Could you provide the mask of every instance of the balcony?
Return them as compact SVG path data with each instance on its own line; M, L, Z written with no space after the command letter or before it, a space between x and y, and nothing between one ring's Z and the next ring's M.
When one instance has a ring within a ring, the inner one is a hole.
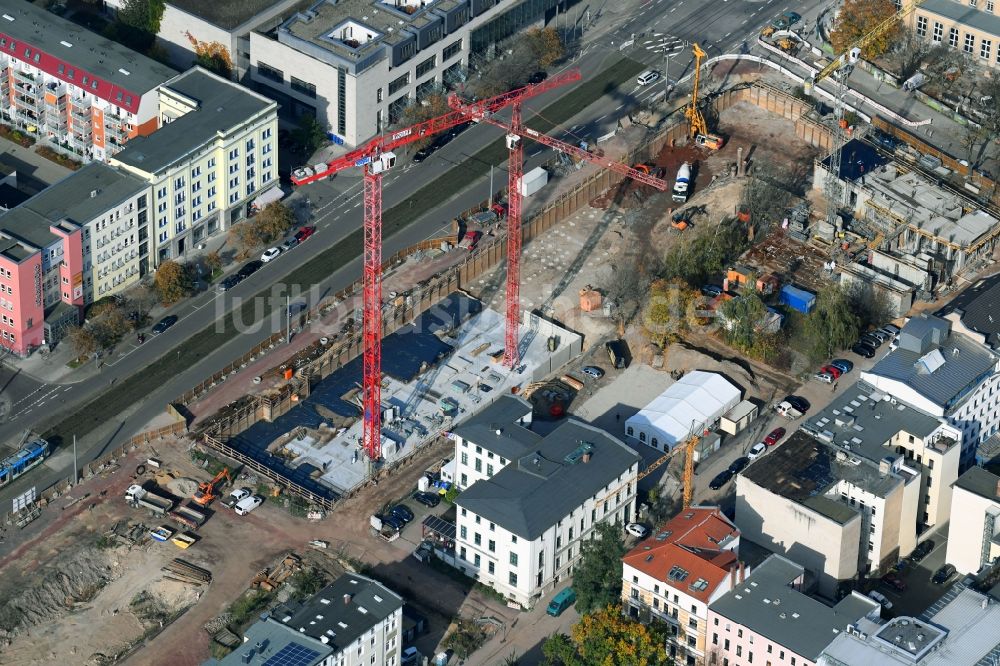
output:
M29 83L34 84L36 80L35 76L19 69L14 68L14 75L15 79Z
M92 120L92 117L90 107L79 107L74 105L71 110L72 117L77 121L85 123L89 126Z
M89 144L93 132L89 126L81 126L74 124L71 131L73 137L81 141L83 141Z

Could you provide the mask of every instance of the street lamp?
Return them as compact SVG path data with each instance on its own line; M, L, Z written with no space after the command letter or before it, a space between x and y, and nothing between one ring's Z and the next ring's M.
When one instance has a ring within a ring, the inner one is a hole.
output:
M671 52L674 50L681 50L687 45L684 41L658 33L654 33L654 40L650 40L647 44L646 49L655 53L662 52L664 59L664 103L668 99L671 88L671 81L669 73L670 59Z

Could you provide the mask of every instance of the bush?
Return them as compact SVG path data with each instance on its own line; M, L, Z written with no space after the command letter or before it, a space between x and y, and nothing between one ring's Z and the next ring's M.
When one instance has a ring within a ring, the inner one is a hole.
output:
M37 154L64 167L74 171L82 168L82 163L58 152L47 146L39 146L34 150Z
M35 139L18 130L4 126L0 126L0 136L8 140L18 144L24 147L29 147L35 143Z

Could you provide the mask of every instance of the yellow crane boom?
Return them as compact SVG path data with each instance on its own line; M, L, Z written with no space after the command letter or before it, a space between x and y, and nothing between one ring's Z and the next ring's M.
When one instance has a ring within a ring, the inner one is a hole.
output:
M692 45L693 54L695 58L695 65L692 94L690 103L688 107L685 111L685 115L689 123L689 136L693 139L699 134L707 135L708 133L706 122L698 106L698 99L700 80L700 73L701 63L706 54L697 42Z

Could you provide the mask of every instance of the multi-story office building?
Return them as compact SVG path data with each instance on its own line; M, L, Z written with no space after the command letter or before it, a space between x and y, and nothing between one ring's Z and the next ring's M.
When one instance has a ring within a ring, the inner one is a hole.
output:
M444 87L463 81L470 53L481 52L489 45L542 18L555 9L558 0L338 0L319 0L305 11L286 20L275 31L250 33L251 80L282 103L282 111L295 119L304 114L314 115L337 141L353 146L388 128L405 107Z
M668 651L675 664L705 664L708 605L742 582L745 570L738 560L740 532L718 507L698 506L685 510L657 529L651 537L639 543L623 557L622 589L622 604L626 613L643 621L654 620L665 623L668 628Z
M347 573L304 602L287 602L276 607L266 619L259 620L247 629L243 643L222 660L210 659L203 666L233 666L245 664L259 664L307 666L400 666L402 650L402 598L377 581L357 574Z
M802 566L779 555L771 555L741 583L709 605L708 614L710 640L705 663L711 666L779 665L790 666L814 666L828 646L851 625L863 620L874 620L879 617L880 607L878 603L854 591L831 607L807 595L803 588L807 574ZM880 662L863 660L847 662L851 665Z
M251 201L278 182L277 106L275 102L201 68L195 67L163 84L158 91L160 130L133 140L126 149L112 158L111 164L135 175L149 184L152 190L150 218L154 266L167 259L182 257L211 235L227 229L230 224L246 217Z
M897 347L861 375L862 379L884 393L927 414L942 418L960 430L962 434L961 466L964 470L974 463L977 446L1000 429L1000 361L996 352L982 342L982 337L961 325L953 327L951 320L927 315L911 317L896 340ZM958 321L957 314L949 317Z
M992 565L1000 556L1000 477L979 467L971 467L954 483L946 561L963 574L976 573L986 566Z
M29 2L4 3L0 25L0 100L3 122L22 129L84 160L104 160L119 151L128 140L155 131L157 127L157 86L176 75L175 71Z
M0 216L0 236L3 240L3 250L0 254L0 308L3 312L0 345L19 355L25 355L41 345L58 341L64 326L77 323L80 307L103 297L111 295L137 282L149 270L148 217L149 186L139 179L97 162L87 165L70 176Z
M917 36L935 45L945 45L960 51L984 66L995 68L1000 66L1000 4L994 0L924 0L918 8L909 15L908 24ZM902 5L911 6L915 0L902 0Z
M456 541L456 566L522 606L532 606L542 594L570 575L580 556L582 541L591 536L594 526L605 521L623 526L634 516L639 456L635 451L606 432L581 422L568 419L543 438L529 430L532 406L521 398L506 395L450 432L456 446L456 480L463 491L457 498Z

